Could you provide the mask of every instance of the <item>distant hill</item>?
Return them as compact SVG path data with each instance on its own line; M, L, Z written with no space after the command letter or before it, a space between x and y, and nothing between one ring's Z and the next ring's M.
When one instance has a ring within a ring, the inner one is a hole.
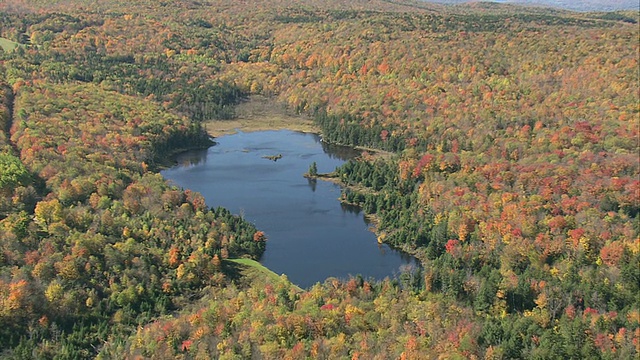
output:
M499 0L492 2L502 3L536 5L556 7L576 11L606 11L627 10L640 9L640 0L584 0L580 1L568 0ZM461 4L470 1L464 0L431 0L427 2L451 4Z

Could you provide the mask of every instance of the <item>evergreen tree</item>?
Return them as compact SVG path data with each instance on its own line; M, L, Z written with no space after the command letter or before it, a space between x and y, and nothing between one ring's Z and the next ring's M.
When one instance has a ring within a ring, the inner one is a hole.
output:
M314 162L309 166L308 175L311 177L315 177L318 175L317 166L316 162Z

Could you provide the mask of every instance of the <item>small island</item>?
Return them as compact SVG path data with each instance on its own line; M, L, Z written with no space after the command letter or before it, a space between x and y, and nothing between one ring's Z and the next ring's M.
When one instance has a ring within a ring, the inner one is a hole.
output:
M282 158L282 154L279 154L275 155L268 155L262 156L263 158L274 161L274 162Z
M336 172L335 171L328 173L318 173L317 164L316 162L313 162L309 167L308 171L302 175L304 177L310 180L315 180L319 178L326 181L332 181L332 179L336 182L338 176Z
M309 168L308 172L303 175L304 177L309 178L315 178L318 176L317 167L317 163L314 161L309 167Z

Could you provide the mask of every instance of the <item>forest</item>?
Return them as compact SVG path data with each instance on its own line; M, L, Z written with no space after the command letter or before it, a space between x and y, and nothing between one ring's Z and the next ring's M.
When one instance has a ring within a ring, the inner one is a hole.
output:
M437 359L637 359L640 350L640 93L638 11L582 12L481 2L447 5L407 0L300 0L62 1L14 0L0 5L0 358L13 359ZM236 259L259 259L269 242L262 230L223 208L209 208L200 194L168 184L158 172L179 151L212 146L205 129L210 122L235 118L234 106L252 95L263 96L313 120L326 142L368 148L362 156L337 169L333 175L344 185L340 201L358 205L375 221L378 240L418 257L423 267L394 279L332 278L303 290L285 278L261 277Z

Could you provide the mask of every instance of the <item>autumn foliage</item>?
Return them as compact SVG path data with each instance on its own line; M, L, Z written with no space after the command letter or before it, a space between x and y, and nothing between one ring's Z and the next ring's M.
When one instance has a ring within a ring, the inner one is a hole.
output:
M640 236L640 167L638 137L638 12L574 13L479 2L455 7L405 1L280 1L88 1L41 2L18 0L0 4L0 35L23 45L0 55L0 345L10 357L68 357L233 358L485 358L636 358L639 350ZM244 256L258 258L265 248L266 234L223 209L208 209L201 195L168 185L156 171L175 150L210 145L203 122L234 117L233 105L249 94L261 94L315 120L326 141L388 151L385 157L365 156L336 170L337 177L347 186L341 198L375 217L380 240L418 256L424 268L378 284L358 278L343 281L332 279L301 292L290 283L249 282L225 259Z

